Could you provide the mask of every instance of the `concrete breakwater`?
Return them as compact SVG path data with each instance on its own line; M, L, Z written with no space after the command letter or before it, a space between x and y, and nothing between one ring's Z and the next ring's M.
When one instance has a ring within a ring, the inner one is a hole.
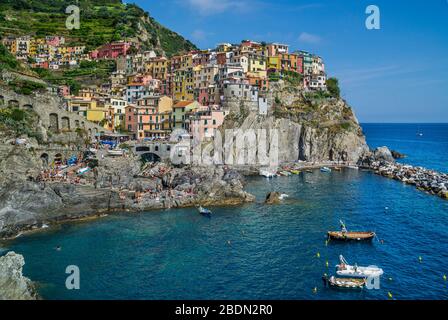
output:
M401 181L408 184L416 186L419 190L428 192L428 193L439 196L445 199L448 199L448 174L444 174L439 172L421 167L415 167L410 165L381 161L374 161L369 164L368 168L373 170L377 174L386 177Z

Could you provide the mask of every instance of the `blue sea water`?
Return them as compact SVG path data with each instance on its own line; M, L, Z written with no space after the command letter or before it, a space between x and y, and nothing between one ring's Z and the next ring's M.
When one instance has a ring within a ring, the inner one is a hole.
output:
M391 149L406 154L407 158L398 161L413 165L425 167L443 172L448 172L448 124L363 124L362 127L367 139L369 146L373 148L383 146L387 146Z
M270 179L248 178L247 190L257 196L257 203L236 207L211 208L214 213L211 219L200 216L194 209L184 209L156 211L139 214L116 215L92 222L67 224L56 230L29 235L2 245L8 249L24 254L26 262L23 273L39 283L40 294L47 299L388 299L388 291L396 299L448 299L448 282L442 278L448 274L448 201L420 192L413 187L360 170L347 169L341 172L323 173L317 170L295 176ZM409 155L408 162L446 171L448 125L420 125L425 136L417 139L413 125L369 125L363 126L371 146L387 145ZM325 288L321 280L323 273L332 274L341 253L351 264L380 266L384 271L379 290L350 291ZM374 230L385 243L378 242L349 244L332 242L326 244L326 231L339 228L339 219L343 219L350 229ZM81 290L67 290L65 286L65 270L68 265L78 265L81 273ZM275 190L291 196L282 205L270 206L262 204L266 193ZM61 246L62 251L56 251L55 246Z

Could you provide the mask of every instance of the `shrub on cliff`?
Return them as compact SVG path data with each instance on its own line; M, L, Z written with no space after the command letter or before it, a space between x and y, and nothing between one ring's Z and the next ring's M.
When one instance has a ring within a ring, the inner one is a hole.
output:
M0 71L4 69L16 70L20 68L20 64L15 58L7 49L3 44L0 44Z
M326 82L327 89L331 96L335 98L339 98L340 96L340 92L339 83L337 78L328 78Z
M4 134L9 134L15 137L25 135L36 138L39 142L42 140L42 136L37 132L35 131L37 120L37 115L33 111L29 110L23 110L16 108L5 108L0 110L0 131Z

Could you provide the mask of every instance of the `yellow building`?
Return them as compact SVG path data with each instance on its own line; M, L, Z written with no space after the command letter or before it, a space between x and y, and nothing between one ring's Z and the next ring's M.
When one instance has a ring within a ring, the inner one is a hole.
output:
M70 98L67 102L67 107L68 111L76 113L82 116L87 117L87 111L92 109L96 109L96 100L88 98L76 97L72 97L74 98Z
M146 72L150 75L155 79L161 80L165 80L167 79L168 71L168 66L169 62L167 58L163 57L158 57L160 58L151 58L147 63L145 67Z
M267 70L266 68L267 64L266 62L266 58L260 55L252 54L249 55L248 68L248 76L263 78L267 77Z
M173 99L167 96L161 96L158 103L158 112L161 113L169 113L173 111Z
M91 121L99 124L100 123L104 120L105 120L108 112L109 112L109 108L106 108L104 104L96 104L95 108L91 107L91 108L87 110L87 117L86 117L88 121ZM107 125L107 121L104 125L106 127ZM113 113L113 108L110 108L112 111Z
M278 71L281 70L281 58L280 60L279 56L271 56L273 57L268 57L267 62L267 70L270 70L274 69Z

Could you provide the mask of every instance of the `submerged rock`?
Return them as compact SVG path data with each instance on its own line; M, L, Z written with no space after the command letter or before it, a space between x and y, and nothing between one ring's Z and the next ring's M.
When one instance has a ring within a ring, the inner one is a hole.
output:
M407 157L406 155L394 150L391 150L391 153L394 159L402 159Z
M23 276L22 269L25 263L23 256L14 252L9 252L4 256L0 257L0 300L38 300L38 295L35 286L29 278Z
M269 192L266 197L265 204L278 204L280 203L280 199L281 195L279 192Z

